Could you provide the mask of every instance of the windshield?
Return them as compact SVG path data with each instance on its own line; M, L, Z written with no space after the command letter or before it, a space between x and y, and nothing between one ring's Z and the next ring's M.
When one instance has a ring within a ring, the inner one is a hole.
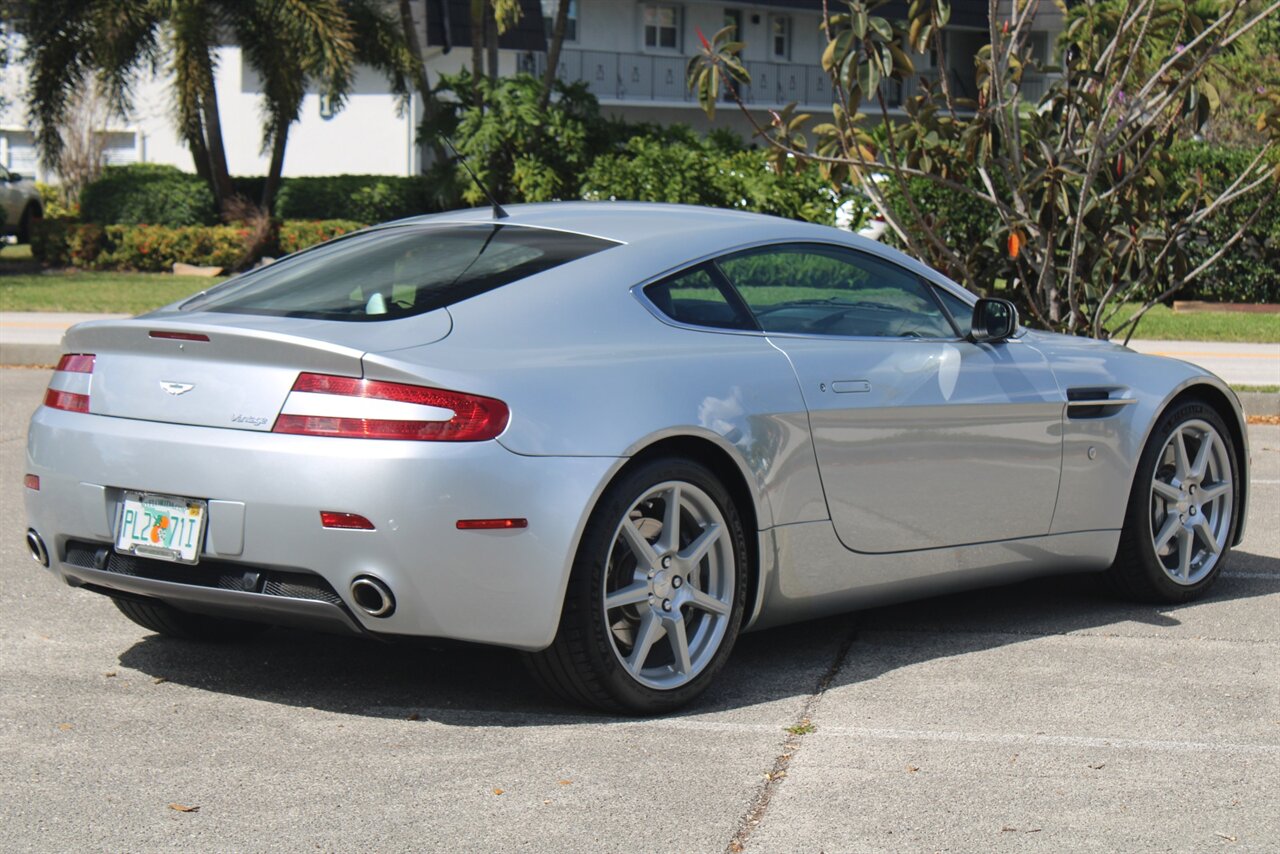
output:
M405 225L360 233L309 249L197 295L182 305L181 310L219 311L349 321L377 321L411 316L444 307L616 245L613 241L576 234L495 223Z

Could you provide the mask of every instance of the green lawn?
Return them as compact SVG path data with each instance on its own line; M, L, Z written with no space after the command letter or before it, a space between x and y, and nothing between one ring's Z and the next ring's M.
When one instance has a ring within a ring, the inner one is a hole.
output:
M223 279L138 273L83 272L72 274L0 274L0 311L28 311L114 313L138 314L170 303L209 287Z
M1139 339L1241 342L1280 342L1280 315L1231 312L1175 313L1167 306L1157 306L1144 315L1132 337ZM1136 311L1140 306L1131 304L1122 309L1109 325L1113 327Z

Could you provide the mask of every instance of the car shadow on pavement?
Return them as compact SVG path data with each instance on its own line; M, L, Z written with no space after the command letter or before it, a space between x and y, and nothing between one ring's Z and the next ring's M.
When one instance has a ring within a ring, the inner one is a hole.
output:
M1000 647L1052 635L1113 630L1123 633L1123 623L1139 623L1156 631L1179 626L1181 610L1280 592L1280 559L1235 551L1231 565L1207 599L1186 605L1154 606L1117 600L1097 576L1061 576L868 610L744 635L709 691L676 716L702 715L810 695L836 660L837 652L848 644L845 666L832 684L848 684L928 660ZM409 641L393 644L286 629L274 629L251 642L217 646L150 635L119 655L119 664L171 683L274 703L363 716L429 721L460 726L545 726L620 720L574 707L547 696L527 673L518 654L501 648L436 641ZM861 639L896 633L891 649Z

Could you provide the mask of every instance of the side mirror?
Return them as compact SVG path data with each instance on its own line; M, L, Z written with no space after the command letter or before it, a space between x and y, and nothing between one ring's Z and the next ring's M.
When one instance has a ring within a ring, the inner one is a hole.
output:
M1006 340L1016 332L1018 325L1018 317L1016 307L1008 300L988 298L978 300L974 307L970 338L974 343L994 343Z

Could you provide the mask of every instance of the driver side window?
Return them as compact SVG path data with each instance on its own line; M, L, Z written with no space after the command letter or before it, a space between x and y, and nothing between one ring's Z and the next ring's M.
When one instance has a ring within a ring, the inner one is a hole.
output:
M872 337L955 338L957 333L919 277L888 262L841 248L812 244L794 244L749 250L719 259L716 264L740 294L765 332L800 334Z

